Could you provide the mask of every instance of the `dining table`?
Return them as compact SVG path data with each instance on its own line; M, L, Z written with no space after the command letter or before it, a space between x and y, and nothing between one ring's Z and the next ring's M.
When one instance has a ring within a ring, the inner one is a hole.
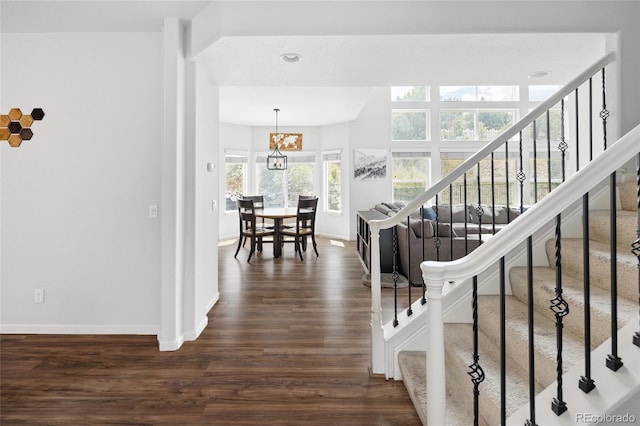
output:
M255 209L255 216L258 218L272 219L274 223L273 255L277 258L281 256L282 252L282 238L280 233L284 219L297 217L297 207L288 207L284 208L269 208Z

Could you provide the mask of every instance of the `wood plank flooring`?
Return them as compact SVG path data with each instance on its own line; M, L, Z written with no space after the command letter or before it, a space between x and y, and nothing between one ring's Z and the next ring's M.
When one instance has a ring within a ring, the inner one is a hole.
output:
M320 258L307 251L304 263L295 258L292 245L286 245L283 258L273 259L270 245L247 265L247 249L241 249L237 260L233 258L235 244L221 245L219 252L219 282L221 297L209 314L209 325L196 342L186 342L179 351L159 352L155 336L103 336L2 335L0 351L0 421L1 425L24 424L73 425L98 424L269 425L420 425L404 384L369 375L370 353L370 290L361 283L362 271L353 243L319 238ZM382 289L385 300L392 297L392 290Z

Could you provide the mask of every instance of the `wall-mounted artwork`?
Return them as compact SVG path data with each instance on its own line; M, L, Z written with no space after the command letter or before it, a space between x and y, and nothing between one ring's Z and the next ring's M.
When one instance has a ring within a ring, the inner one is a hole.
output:
M386 149L356 149L354 157L354 178L357 180L363 180L380 179L386 177Z
M32 110L31 114L23 114L19 108L12 108L7 115L0 115L0 141L6 140L11 147L19 147L23 141L31 140L33 133L31 126L34 121L38 121L43 119L44 113L41 108L36 108Z
M276 146L276 143L279 143L278 149L281 151L298 151L302 150L302 133L270 133L270 150L274 150Z

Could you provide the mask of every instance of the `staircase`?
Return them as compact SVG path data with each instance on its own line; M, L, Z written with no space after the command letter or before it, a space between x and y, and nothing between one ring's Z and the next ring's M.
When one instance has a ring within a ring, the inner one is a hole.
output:
M506 406L507 418L529 403L528 308L528 269L524 267L512 267L508 272L511 294L506 299L507 382L506 387ZM556 276L555 261L555 239L545 243L549 267L539 266L533 268L533 291L535 326L535 394L555 384L557 376L556 327L554 313L550 308L550 300L555 297ZM609 211L589 211L589 229L591 351L604 344L611 335ZM575 366L584 372L585 336L583 257L583 239L561 239L563 296L569 306L569 314L563 318L563 372ZM618 329L632 321L638 330L638 260L630 251L638 225L636 182L625 182L619 185L622 208L617 210ZM498 295L479 295L478 300L478 335L480 363L485 374L485 380L480 384L479 405L479 424L500 425L500 302ZM473 344L472 324L447 323L444 330L447 394L447 424L471 425L473 417L473 393L468 371L472 362ZM406 351L400 353L398 362L404 382L422 421L426 425L426 352ZM637 355L623 360L630 370L640 369L640 347ZM549 410L551 400L547 400L538 410ZM604 360L593 357L592 364L604 365ZM592 374L597 389L603 379ZM575 381L564 385L578 388ZM565 413L563 425L569 416Z

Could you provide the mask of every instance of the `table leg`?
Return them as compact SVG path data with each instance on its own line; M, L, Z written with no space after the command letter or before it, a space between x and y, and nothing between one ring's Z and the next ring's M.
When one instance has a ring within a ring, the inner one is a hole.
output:
M280 233L281 223L281 219L279 218L274 218L274 233L273 254L275 258L276 258L280 257L282 252L281 247L281 237Z

